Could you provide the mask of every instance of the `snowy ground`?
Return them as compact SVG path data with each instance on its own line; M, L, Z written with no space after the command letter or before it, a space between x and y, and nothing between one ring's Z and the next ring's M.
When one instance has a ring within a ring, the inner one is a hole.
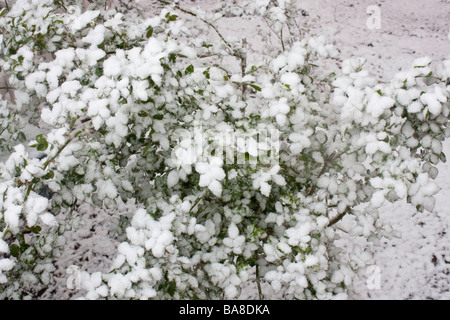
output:
M308 20L312 35L324 34L340 51L343 59L353 55L362 56L368 59L367 69L384 81L388 81L399 69L408 67L416 57L429 56L435 60L440 60L450 55L450 41L447 36L450 29L450 0L400 0L390 1L360 0L356 1L344 0L301 0L298 6L309 13ZM450 168L448 164L439 166L440 174L436 180L442 189L438 195L435 210L431 213L419 213L413 208L404 203L382 206L382 217L403 234L401 239L385 240L376 251L375 264L380 268L381 284L380 289L369 291L363 278L357 285L357 293L353 299L450 299L450 236L447 232L450 224ZM108 236L108 231L111 226L111 218L108 212L83 206L76 213L83 217L80 228L72 232L63 255L58 262L58 284L45 292L42 299L66 299L79 296L79 292L68 290L65 283L67 277L66 270L69 265L76 265L87 271L108 271L108 262L115 254L115 245ZM255 25L250 21L237 18L230 18L219 21L220 28L230 35L252 35ZM381 14L381 29L370 30L365 23L369 16L366 10L371 5L379 6ZM198 5L206 9L216 8L220 0L180 0L181 5ZM141 3L149 8L156 7L151 0L142 0ZM445 146L445 151L450 157L450 140Z
M312 14L321 16L314 31L320 33L322 29L326 35L332 36L333 42L341 51L343 56L355 55L365 57L368 61L370 70L386 82L401 68L408 67L416 57L429 56L435 60L440 60L450 56L450 41L447 36L450 28L450 2L441 0L425 1L421 0L372 1L368 0L352 1L323 1L302 1L301 6ZM383 219L391 223L393 227L402 233L402 239L386 240L376 252L375 261L381 272L381 286L379 290L369 290L363 280L359 285L357 298L396 299L450 299L450 235L447 233L450 225L450 168L448 164L439 166L440 174L436 181L442 189L437 196L435 210L431 213L419 213L413 208L405 203L388 204L381 208ZM371 30L367 28L366 21L369 16L366 12L369 5L378 5L381 10L381 30ZM450 142L446 142L444 151L449 156Z

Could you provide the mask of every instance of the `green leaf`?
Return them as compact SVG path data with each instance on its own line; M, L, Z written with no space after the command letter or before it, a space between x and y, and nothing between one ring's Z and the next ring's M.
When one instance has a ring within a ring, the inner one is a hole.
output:
M47 150L48 146L48 143L46 141L43 143L39 143L37 146L37 150L39 151L43 151Z
M36 140L38 143L39 144L45 143L47 142L45 136L42 134L40 134L36 136Z
M103 75L103 71L102 68L98 67L96 68L95 69L95 74L99 77L101 77Z
M10 252L13 257L18 258L20 253L20 247L16 244L11 244L9 248Z
M176 54L172 53L169 55L169 61L172 63L176 63Z
M209 68L202 73L205 75L206 79L210 79L210 72L209 71L210 69Z
M54 173L53 171L49 171L47 174L42 177L45 181L46 180L53 179L54 177Z
M170 281L172 282L169 282L167 290L168 294L172 296L175 294L176 288L176 283L174 281Z
M261 91L262 89L258 86L251 84L250 85L251 87L257 91Z
M148 26L147 29L146 37L148 38L152 37L154 30L152 26Z
M138 116L141 117L147 117L148 115L148 113L142 110L138 112Z
M177 21L175 20L179 17L176 15L171 15L168 17L168 21L170 22L173 21Z
M42 229L40 226L34 226L32 227L25 227L29 230L36 234L39 234Z
M2 17L6 12L6 8L3 8L0 12L0 17Z
M161 120L165 117L164 116L163 114L157 114L159 115L155 115L154 114L153 119L159 120Z
M150 144L146 146L142 152L142 156L145 157L147 154L151 146Z
M26 137L24 133L22 132L18 132L17 138L21 143L22 141L22 143L26 141Z
M185 70L185 74L192 74L194 71L194 67L192 64L188 66Z

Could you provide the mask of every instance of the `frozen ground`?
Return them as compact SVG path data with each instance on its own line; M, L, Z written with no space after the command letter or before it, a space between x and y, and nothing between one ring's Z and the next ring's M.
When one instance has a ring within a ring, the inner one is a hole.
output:
M429 56L435 60L440 60L450 55L450 41L447 36L450 29L450 0L378 0L341 1L327 0L301 0L299 6L310 14L307 18L312 35L325 34L341 52L343 59L353 55L362 56L368 59L367 68L381 79L387 81L401 68L408 67L416 57ZM369 291L363 278L357 284L357 293L353 299L450 299L450 236L447 232L450 224L450 169L447 163L439 167L440 173L436 182L443 188L438 195L435 210L431 213L419 213L413 208L404 203L382 206L382 217L403 234L401 239L386 240L376 249L375 264L380 268L381 284L379 289ZM42 299L65 299L78 296L79 292L68 290L65 284L66 268L70 265L76 265L87 271L108 271L108 260L115 254L115 244L108 238L108 230L111 226L110 214L101 210L93 210L82 206L77 214L83 215L82 225L70 234L67 247L58 263L58 284L45 292ZM229 35L252 35L255 31L255 24L248 20L237 18L227 18L219 21L220 28ZM366 11L371 4L379 6L381 14L381 29L371 30L367 27L366 22L369 16ZM188 6L195 5L208 9L217 7L221 1L217 0L180 0L180 4ZM140 5L145 5L149 10L156 6L152 0L142 0ZM445 152L450 156L450 141L445 144ZM247 292L248 297L254 296Z
M343 56L355 55L367 58L370 70L382 79L387 81L401 68L408 67L416 57L429 56L436 60L440 60L450 56L450 41L447 36L450 28L450 2L441 0L426 1L422 0L372 1L324 1L302 1L301 5L313 15L318 15L322 18L315 24L314 32L322 32L332 37L334 43L341 51ZM439 166L440 174L436 181L442 189L437 196L435 210L431 213L419 213L413 208L405 203L388 204L381 208L383 218L391 223L393 227L402 232L402 238L384 241L382 246L376 250L375 263L380 268L381 285L379 290L369 290L363 280L359 285L357 298L398 299L450 299L450 237L448 233L450 222L450 169L448 164ZM370 5L379 5L381 14L381 30L369 30L365 24L369 15L365 12ZM444 151L449 156L450 142L446 142Z

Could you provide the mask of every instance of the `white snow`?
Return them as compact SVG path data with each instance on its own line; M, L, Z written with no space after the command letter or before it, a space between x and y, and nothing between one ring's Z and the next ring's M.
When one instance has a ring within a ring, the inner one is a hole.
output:
M238 237L239 233L239 231L236 225L232 223L233 224L230 224L228 231L228 237L234 240L235 239Z
M177 185L179 181L179 177L176 171L175 170L171 170L173 171L169 172L167 179L167 184L169 188L171 188L176 185Z
M373 117L377 118L381 116L384 112L386 108L387 109L393 106L395 102L392 98L383 96L381 96L377 93L373 93L369 101L367 106L367 110Z
M442 109L442 105L438 100L435 94L431 93L423 93L425 94L421 95L420 100L424 105L428 107L428 109L432 115L437 115L441 113Z
M10 228L11 229L17 231L19 228L19 218L22 210L22 206L10 204L11 205L8 205L4 213L4 218L5 222Z
M97 11L93 11L89 10L82 14L76 19L74 20L70 26L73 33L74 32L84 28L87 25L100 15L100 12L96 10Z
M223 180L225 177L225 173L222 168L223 160L217 157L213 157L210 161L210 163L201 162L196 164L196 171L201 175L200 177L199 186L204 187L208 187L216 196L220 196L222 192L222 187L219 181Z
M103 72L105 76L116 76L120 74L121 70L121 62L117 56L113 55L104 61L103 66Z
M282 75L280 79L282 83L287 84L285 85L293 86L297 85L300 81L300 78L298 74L296 73L286 73Z
M91 47L96 47L101 44L104 40L104 35L106 30L105 26L101 25L98 25L88 33L82 40L82 41L91 45Z
M99 179L96 184L97 186L97 191L98 197L101 201L107 197L113 199L115 199L117 195L117 189L113 182L109 179L105 180Z
M48 212L41 214L39 217L45 225L53 227L59 225L55 217L55 216Z
M9 245L2 239L0 239L0 253L4 253L8 254L10 252L9 249Z
M37 222L38 216L47 209L48 203L48 199L40 196L35 193L30 193L30 195L26 203L26 207L28 212L27 215L27 223L29 227L34 226Z
M333 33L333 40L342 51L341 56L348 57L354 54L364 56L368 61L366 66L380 78L387 80L401 67L409 67L416 56L430 55L434 59L440 59L447 55L450 49L450 33L434 31L437 26L441 30L449 30L449 22L446 16L448 4L439 0L430 0L425 7L421 0L403 0L382 2L383 28L375 31L364 28L366 16L358 13L364 11L372 2L368 0L357 2L348 0L332 3L325 1L305 0L300 4L312 15L320 15L322 18L313 23L312 32L319 34L328 33L332 28L339 31ZM374 263L381 268L381 287L378 291L368 289L366 283L367 277L363 275L357 287L356 298L369 299L446 299L450 298L448 280L448 235L449 221L448 214L450 183L448 165L442 163L439 167L441 174L435 183L443 188L437 195L436 206L432 214L417 213L415 208L402 202L394 204L384 204L381 208L382 218L392 223L403 235L402 239L395 238L383 240L374 257ZM106 256L114 256L114 246L105 246L108 237L85 239L74 230L70 235L74 240L83 244L79 250L68 248L60 262L60 268L62 275L69 264L78 263L89 269L100 262L90 255L91 260L83 263L84 255L104 246ZM424 107L423 99L432 104L430 112L439 110L435 93L419 98L420 92L415 98L410 89L396 95L401 103L406 103L412 99L420 98L407 109L409 113L420 113ZM104 75L109 76L117 75L121 67L120 60L113 56L104 62ZM108 282L113 285L114 293L124 293L130 286L130 281L119 276L115 276ZM238 25L229 23L225 18L221 24L228 29L224 33L235 33L234 28L241 28L242 34L248 31L253 34L254 26L247 22ZM91 21L96 17L95 13L88 11L69 27L74 30ZM93 225L98 225L100 232L104 232L108 228L101 225L108 216L104 211L101 216L89 218ZM282 55L271 67L277 71L287 66L289 60ZM64 54L56 53L61 65L72 62L69 50ZM61 284L54 288L58 295L68 297L67 288ZM302 64L301 55L290 57L291 66ZM433 142L432 137L426 136L421 140L421 144L431 146ZM256 298L254 290L244 291L242 296ZM272 277L276 282L276 271L271 271L265 274L267 280ZM375 103L372 110L374 115L383 114ZM426 66L429 60L424 59L415 62L416 65ZM334 282L342 279L342 274L338 272L333 277ZM263 93L269 96L274 94L272 89L263 89ZM444 143L443 150L448 154L450 144ZM207 8L211 3L197 1L197 3ZM426 193L436 192L435 186L430 186ZM303 281L306 287L308 281L299 277L297 281ZM56 70L50 79L58 77ZM51 115L53 119L57 119L57 112ZM324 189L328 182L322 181ZM374 140L373 149L378 148ZM288 229L295 234L297 230ZM103 265L107 271L109 265ZM410 18L414 12L415 19ZM49 298L49 292L44 295ZM327 23L321 23L325 19Z
M132 82L133 90L133 94L135 98L139 100L146 101L148 98L148 94L147 89L149 86L149 84L147 80L133 80Z
M12 260L8 259L1 259L0 262L0 271L7 271L11 270L14 266L15 264Z

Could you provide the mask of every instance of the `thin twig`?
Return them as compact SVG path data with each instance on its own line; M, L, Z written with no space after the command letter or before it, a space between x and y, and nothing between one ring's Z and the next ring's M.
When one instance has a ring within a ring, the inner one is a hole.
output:
M191 207L189 211L189 215L191 214L193 210L202 199L202 196L198 197L200 198L197 198L193 205Z
M329 227L333 226L334 225L340 221L345 217L348 212L349 211L344 211L344 212L340 214L331 220L329 221L328 226ZM352 210L350 209L349 209L350 211Z
M322 168L320 172L317 177L318 180L325 172L330 162L337 158L336 153L337 152L332 152L328 157L324 159L324 163ZM308 196L311 196L315 191L315 185L312 185L312 186L308 194ZM339 154L342 155L342 154L343 153Z
M264 300L264 297L262 291L260 280L259 273L259 266L257 262L256 264L256 282L258 291L259 299L260 300Z
M74 134L74 136L67 140L64 144L57 152L53 157L48 159L44 164L44 170L46 169L51 162L57 158L60 154L67 146L70 142L83 132L82 128L81 130L80 130Z
M215 25L214 25L210 22L204 19L199 18L201 21L205 23L213 29L230 50L234 53L234 51L231 45L230 44L223 36L219 31ZM182 12L198 18L198 16L197 14L193 12L183 8L178 5L174 5L174 7ZM164 0L156 0L159 2L166 5L173 5L169 2Z

